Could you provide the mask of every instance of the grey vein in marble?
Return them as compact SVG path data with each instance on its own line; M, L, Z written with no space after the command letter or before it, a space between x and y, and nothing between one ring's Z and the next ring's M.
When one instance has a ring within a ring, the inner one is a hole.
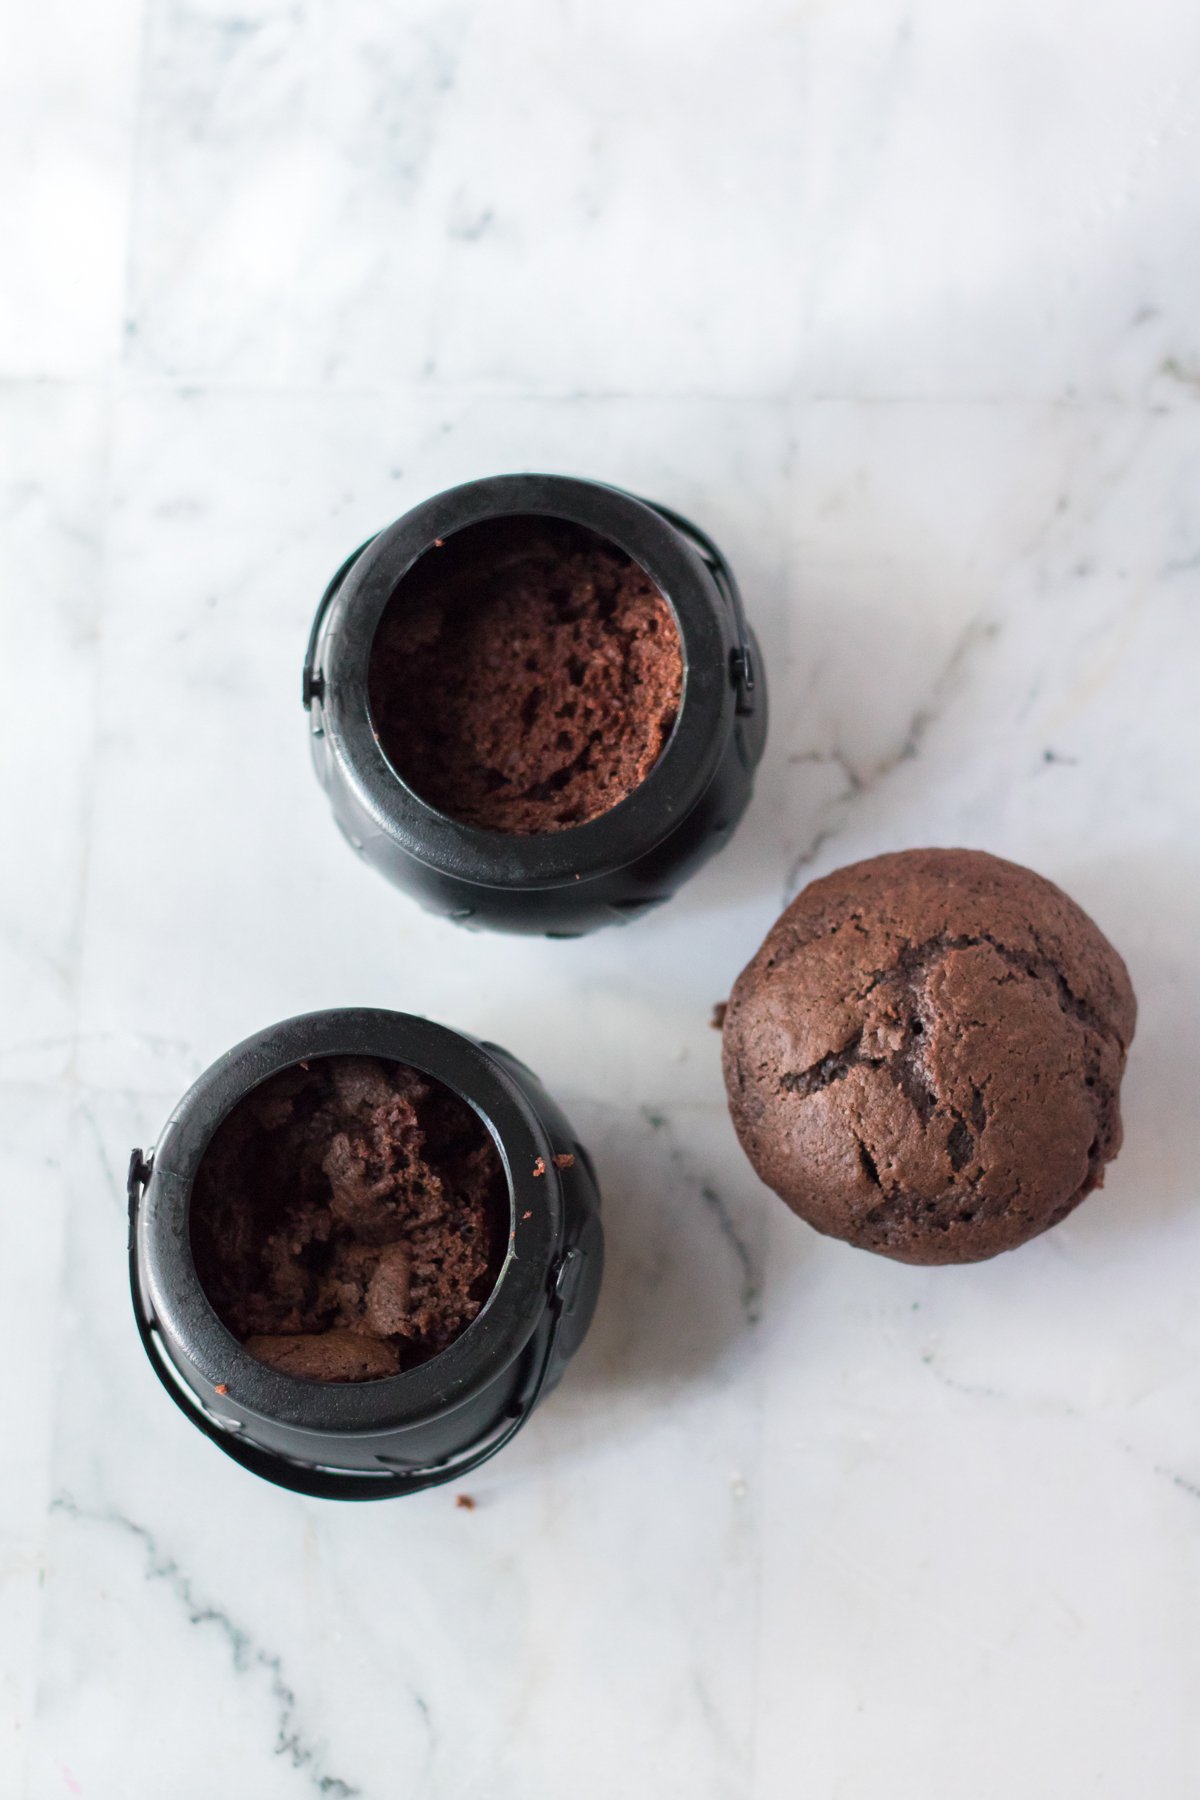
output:
M841 746L834 744L829 749L798 752L788 758L791 765L811 764L835 766L843 775L846 787L821 809L840 813L832 822L822 824L790 861L781 902L785 909L798 890L801 876L827 844L839 836L845 824L847 808L870 793L904 764L916 760L975 649L998 638L1001 629L996 621L972 619L956 639L930 687L928 697L912 713L897 750L865 768L859 767Z
M721 1235L733 1253L741 1275L739 1303L747 1323L756 1323L760 1320L764 1275L761 1255L755 1252L738 1226L727 1202L710 1180L696 1178L669 1119L664 1113L642 1106L642 1115L655 1133L661 1136L666 1144L669 1161L689 1187L696 1190L716 1221Z
M151 1582L162 1582L183 1610L191 1626L213 1628L226 1643L235 1674L265 1676L268 1700L274 1713L276 1755L287 1760L318 1794L337 1800L356 1800L365 1790L326 1770L322 1747L310 1741L297 1721L298 1695L285 1677L283 1657L257 1643L252 1633L236 1622L227 1610L197 1596L192 1581L173 1557L161 1550L154 1534L144 1525L115 1510L100 1510L81 1507L69 1494L61 1493L51 1502L52 1510L74 1521L119 1532L139 1546L144 1556L144 1578Z

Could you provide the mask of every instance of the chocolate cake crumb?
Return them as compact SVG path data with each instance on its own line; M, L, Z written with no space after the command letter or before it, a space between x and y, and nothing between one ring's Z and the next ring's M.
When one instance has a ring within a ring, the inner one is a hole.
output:
M729 1002L723 1001L714 1004L709 1021L711 1028L717 1031L723 1030Z
M561 1171L567 1170L573 1167L576 1159L572 1153L556 1153L552 1159L555 1167Z
M743 1147L763 1180L816 1229L896 1259L919 1264L970 1262L1008 1250L1061 1221L1096 1187L1121 1144L1120 1085L1137 1014L1124 961L1089 917L1062 890L1032 871L978 851L928 849L885 855L840 870L811 884L789 905L735 985L724 1029L724 1068L732 1118Z
M323 1382L366 1381L402 1372L444 1350L474 1319L493 1288L503 1256L508 1222L508 1187L492 1137L467 1103L439 1083L403 1065L350 1057L329 1057L279 1072L242 1099L216 1131L196 1175L191 1204L191 1242L199 1279L219 1317L254 1357L280 1371Z
M461 1493L455 1496L455 1507L462 1510L475 1510L478 1504L474 1497L465 1493Z
M426 554L400 582L380 622L369 663L369 700L375 731L394 770L427 802L463 823L516 836L557 832L598 817L622 801L648 777L670 736L680 703L684 667L678 629L667 601L649 576L615 544L584 528L561 520L521 516L482 522L456 533L435 556Z

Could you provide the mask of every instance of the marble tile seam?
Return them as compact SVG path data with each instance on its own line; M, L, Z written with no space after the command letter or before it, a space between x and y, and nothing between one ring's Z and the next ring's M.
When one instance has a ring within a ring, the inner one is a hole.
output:
M257 383L181 374L132 374L119 368L102 374L56 376L0 372L0 390L108 391L117 399L150 395L278 400L295 399L355 400L407 396L414 398L528 404L626 403L696 405L738 405L785 409L800 406L831 407L926 408L933 411L1023 409L1082 413L1092 409L1135 415L1166 416L1187 413L1200 403L1200 372L1172 377L1186 392L1173 399L1107 391L1060 393L1034 391L997 393L868 392L808 389L801 385L769 390L727 390L716 387L603 388L543 388L456 381L404 381L369 383L286 382Z

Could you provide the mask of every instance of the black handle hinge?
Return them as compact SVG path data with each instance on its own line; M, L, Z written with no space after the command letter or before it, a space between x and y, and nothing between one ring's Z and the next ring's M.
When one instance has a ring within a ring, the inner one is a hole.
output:
M329 583L318 606L308 640L302 682L302 699L305 710L310 710L314 699L323 699L325 688L323 675L315 666L318 641L326 614L351 567L374 540L374 534L344 560Z
M731 652L730 663L730 675L737 694L737 711L739 715L748 715L754 711L755 676L752 652L747 643Z
M153 1150L148 1158L139 1146L131 1152L127 1176L128 1222L128 1238L127 1249L132 1257L137 1211L145 1186L149 1180L153 1169Z
M730 679L736 693L736 712L743 717L755 712L755 679L750 637L740 590L731 567L713 539L686 516L658 502L646 501L652 508L689 539L709 569L730 611L738 641L730 656Z

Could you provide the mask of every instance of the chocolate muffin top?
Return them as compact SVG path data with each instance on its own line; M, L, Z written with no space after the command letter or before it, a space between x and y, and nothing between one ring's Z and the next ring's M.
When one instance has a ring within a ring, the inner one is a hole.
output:
M1124 961L1086 914L1054 884L1025 868L978 851L924 849L885 855L849 866L811 884L789 905L735 985L724 1022L724 1071L733 1121L743 1147L762 1179L817 1230L903 1261L932 1264L980 1260L1016 1246L1063 1219L1096 1186L1121 1144L1119 1088L1137 1011Z

